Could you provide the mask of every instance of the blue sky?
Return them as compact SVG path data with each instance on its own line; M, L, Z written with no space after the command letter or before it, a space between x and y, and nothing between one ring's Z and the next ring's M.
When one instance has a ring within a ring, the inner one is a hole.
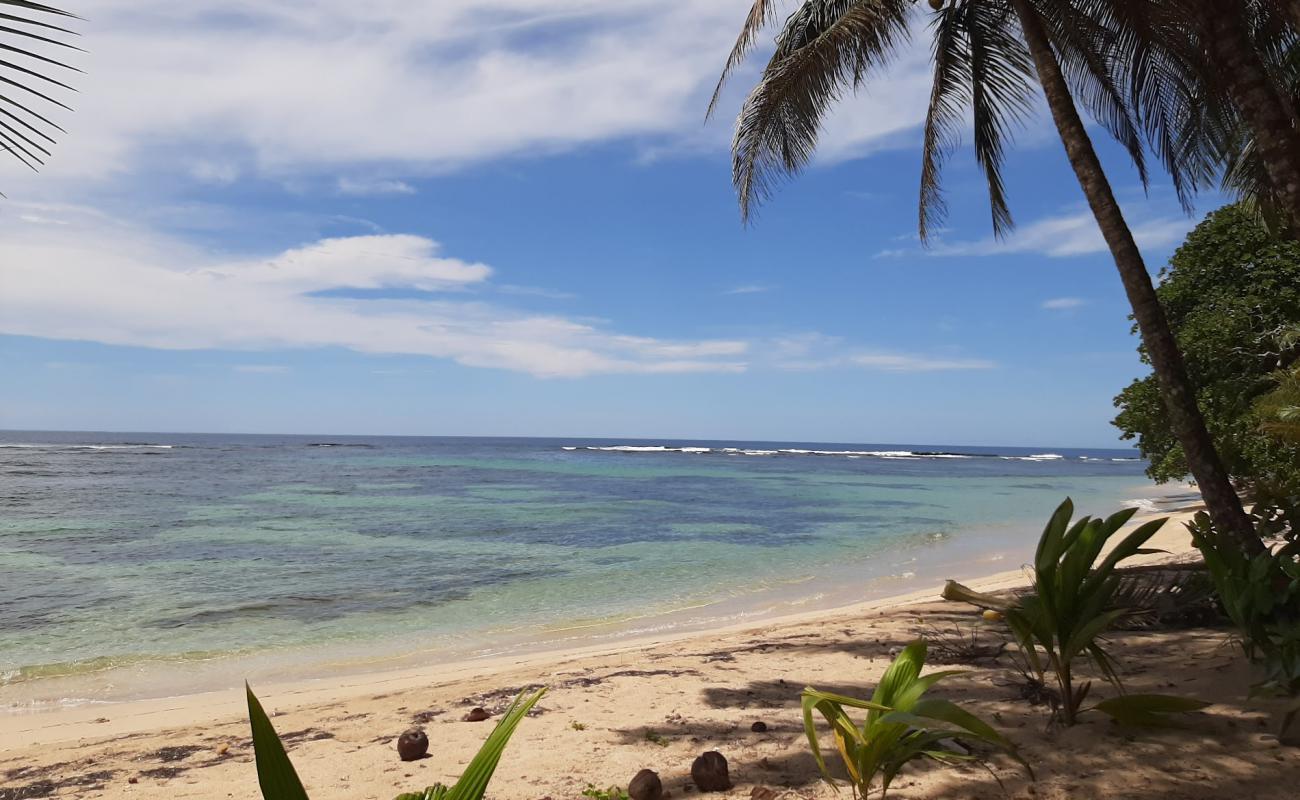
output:
M740 72L717 120L702 122L709 91L747 4L742 0L478 0L283 3L86 0L86 76L52 165L39 177L0 165L0 293L0 428L335 433L566 435L907 443L1112 446L1112 395L1141 371L1119 281L1046 120L1036 118L1020 136L1007 173L1019 232L1004 243L992 241L983 189L968 152L955 153L946 175L951 221L927 251L915 241L919 125L928 81L923 43L830 119L818 164L780 191L747 229L738 221L727 150L731 120L754 69ZM1107 147L1113 178L1154 272L1193 224L1162 185L1144 196L1131 170Z

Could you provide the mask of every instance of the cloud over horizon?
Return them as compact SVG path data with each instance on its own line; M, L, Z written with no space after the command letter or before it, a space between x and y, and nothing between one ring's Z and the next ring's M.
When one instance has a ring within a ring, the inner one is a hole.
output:
M260 351L337 346L365 353L411 354L450 359L467 366L515 370L541 377L572 377L600 373L730 372L745 369L746 342L717 340L680 341L628 335L564 317L530 313L480 301L466 292L486 285L492 271L488 266L443 256L436 241L409 234L375 235L324 239L265 258L232 260L204 252L170 237L135 228L91 209L44 209L60 224L20 225L0 223L0 261L7 267L0 279L0 333L161 349L218 349ZM338 290L379 289L426 293L417 298L339 294Z
M208 252L176 238L135 226L92 208L22 204L18 221L0 218L0 262L7 266L0 278L0 334L172 350L212 349L259 352L338 346L363 353L415 355L449 359L465 366L511 370L547 379L602 374L733 373L756 367L815 369L856 367L892 371L922 371L987 368L990 362L882 352L817 334L774 340L667 338L629 334L578 318L524 311L481 299L482 295L519 293L513 284L494 285L492 267L444 255L437 241L413 234L381 234L326 238L265 257L236 259ZM253 364L237 372L279 372Z

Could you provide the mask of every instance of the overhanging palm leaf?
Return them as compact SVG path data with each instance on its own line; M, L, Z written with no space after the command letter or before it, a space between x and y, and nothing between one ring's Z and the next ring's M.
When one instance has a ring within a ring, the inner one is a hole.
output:
M1223 80L1221 65L1210 55L1209 34L1197 19L1207 4L1200 0L1070 0L1084 18L1096 19L1112 33L1118 46L1114 63L1116 84L1128 86L1129 104L1142 121L1148 141L1164 163L1186 208L1193 193L1218 181L1221 187L1257 211L1262 220L1275 228L1285 215L1279 213L1279 195L1271 184L1266 165L1254 145L1254 137ZM1251 41L1275 85L1293 106L1300 97L1300 53L1297 49L1300 6L1289 0L1263 0L1239 3L1239 10Z
M776 48L740 113L734 144L733 176L744 218L769 195L779 177L800 171L812 156L822 118L847 89L859 87L871 69L886 64L909 37L911 15L919 4L908 0L806 0L786 20L776 40ZM940 187L940 172L947 155L959 144L969 111L973 126L973 151L987 181L994 233L1003 237L1014 227L1002 177L1006 144L1030 112L1035 94L1035 72L1014 12L1007 0L945 0L932 15L934 77L925 129L920 192L919 231L924 240L944 221L946 210ZM1147 175L1141 128L1124 91L1126 74L1117 63L1129 42L1089 13L1088 3L1103 0L1059 0L1045 17L1068 79L1079 100L1129 153L1145 185ZM758 29L772 17L770 0L757 0L724 69L718 90L754 43Z
M958 145L967 107L973 112L975 158L986 175L995 234L1003 237L1013 226L1001 174L1006 142L1013 126L1022 123L1032 104L1032 64L1023 43L1012 35L1008 8L997 3L969 2L950 5L938 11L934 24L934 79L925 129L920 197L919 232L922 240L928 240L932 228L943 222L947 212L940 188L940 171L947 154Z
M769 23L773 8L773 0L755 0L734 46L730 53L710 101L705 117L711 116L716 107L721 93L731 73L744 59L753 45L759 31Z
M772 57L741 112L734 141L733 179L740 194L742 214L747 218L754 202L769 196L776 178L802 170L814 152L821 119L847 86L857 85L871 68L885 64L906 37L910 0L809 0L787 19Z
M63 91L76 91L70 85L51 75L66 71L81 72L75 67L41 53L65 49L80 50L57 36L75 36L76 32L54 23L78 18L73 14L47 5L26 0L0 0L0 148L34 171L49 157L54 133L65 130L44 114L42 106L72 110L54 95Z

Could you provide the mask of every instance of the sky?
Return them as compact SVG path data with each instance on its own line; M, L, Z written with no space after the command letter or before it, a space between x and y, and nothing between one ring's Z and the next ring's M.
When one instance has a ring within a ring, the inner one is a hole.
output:
M287 0L274 4L236 0L69 0L86 49L54 158L38 176L0 159L0 423L10 429L370 434L591 436L935 444L1118 447L1112 396L1142 373L1122 288L1048 121L1041 112L1018 134L1006 175L1018 231L1002 242L992 238L985 192L969 150L955 152L944 173L951 219L927 248L915 238L920 129L929 83L923 19L915 43L828 119L816 161L742 225L730 181L731 125L762 55L737 73L714 120L703 115L748 0ZM1113 146L1098 142L1153 274L1194 225L1162 182L1145 191Z

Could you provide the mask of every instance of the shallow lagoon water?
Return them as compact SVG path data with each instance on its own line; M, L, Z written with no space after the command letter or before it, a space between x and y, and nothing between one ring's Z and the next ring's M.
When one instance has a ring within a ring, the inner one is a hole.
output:
M931 568L975 562L1031 543L1044 519L1067 493L1084 512L1105 513L1151 492L1131 451L947 447L892 445L548 439L248 436L8 432L0 437L0 707L16 709L180 691L180 687L233 685L245 675L301 675L500 652L528 643L706 624L832 596L846 599L897 588Z

